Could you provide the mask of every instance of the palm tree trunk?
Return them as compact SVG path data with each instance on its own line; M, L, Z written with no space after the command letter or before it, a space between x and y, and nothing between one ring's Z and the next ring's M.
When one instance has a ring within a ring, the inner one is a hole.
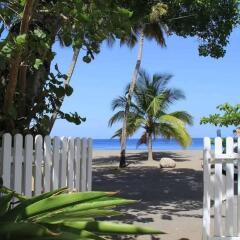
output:
M148 161L153 161L153 157L152 146L152 134L150 133L148 133Z
M3 110L5 114L8 114L12 106L16 89L18 78L19 69L21 62L21 51L19 51L13 56L12 57L10 61L9 75L9 79L4 99ZM26 34L27 34L29 27L30 22L34 11L34 8L36 5L37 0L27 0L24 7L23 15L20 27L19 35Z
M76 48L74 51L70 66L69 67L67 74L67 78L64 83L65 87L67 85L69 85L71 79L75 68L80 51L80 48ZM61 102L60 106L57 107L51 117L50 122L49 130L49 134L51 133L52 129L57 118L58 112L63 104L64 98L63 96L60 100Z
M136 83L140 68L142 59L142 54L144 43L144 35L143 31L142 31L139 42L139 47L138 51L137 60L134 70L130 86L127 98L127 101L125 109L123 124L121 138L121 151L120 162L119 167L121 168L126 166L126 149L127 129L127 119L130 106L132 97Z

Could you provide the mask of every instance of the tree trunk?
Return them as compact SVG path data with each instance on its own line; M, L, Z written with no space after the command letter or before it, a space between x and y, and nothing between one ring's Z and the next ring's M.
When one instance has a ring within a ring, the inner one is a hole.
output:
M65 87L67 85L69 85L71 79L77 62L80 51L80 48L76 48L74 51L70 66L69 67L67 74L67 78L64 83ZM58 112L60 109L64 100L64 97L62 97L60 101L61 101L61 105L57 107L54 113L52 114L50 122L51 122L50 125L49 130L49 134L51 133L52 129L57 118Z
M152 134L150 133L148 133L148 161L153 161L153 157L152 146Z
M9 64L10 66L9 71L9 75L8 79L9 79L4 99L3 110L6 115L10 113L9 112L12 106L14 99L17 84L19 69L21 62L21 55L22 51L20 51L15 54L12 57ZM30 21L34 11L34 7L36 2L36 0L27 0L24 8L23 15L20 27L19 35L26 34L27 34L29 27Z
M140 68L142 59L142 54L144 42L144 35L143 31L142 31L139 42L139 46L137 60L134 70L130 86L127 98L127 101L125 109L123 124L122 128L121 141L120 163L119 166L121 168L126 167L126 149L127 129L127 119L130 106L132 97L136 83Z

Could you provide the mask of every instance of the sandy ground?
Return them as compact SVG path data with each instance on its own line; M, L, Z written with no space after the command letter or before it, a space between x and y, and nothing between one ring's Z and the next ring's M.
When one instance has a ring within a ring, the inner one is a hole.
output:
M154 240L174 240L183 239L200 240L202 229L202 169L201 165L202 155L202 151L165 151L155 154L154 158L158 160L162 157L171 157L176 161L177 165L175 169L159 169L157 161L149 166L146 162L147 157L146 153L137 151L128 153L127 158L130 165L125 169L118 169L117 165L119 151L95 151L93 155L93 190L110 191L120 191L120 196L132 199L141 200L139 203L124 207L121 211L126 212L124 216L115 218L128 223L133 222L137 224L156 228L168 233L164 235L154 236L142 236L140 237L132 236L120 238L116 237L113 239L122 239L131 240L135 239Z

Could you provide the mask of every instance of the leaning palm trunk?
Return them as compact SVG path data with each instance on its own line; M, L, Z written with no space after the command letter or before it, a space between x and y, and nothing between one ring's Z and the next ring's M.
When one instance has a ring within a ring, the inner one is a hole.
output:
M142 58L142 54L144 42L144 35L143 30L140 37L139 48L138 53L137 60L133 74L132 79L129 90L128 94L127 99L124 116L122 131L121 136L121 152L120 163L119 167L121 168L126 166L126 148L127 130L127 119L131 102L132 97L136 83L137 79L140 69Z
M67 73L67 78L64 83L65 87L67 85L69 85L71 79L75 68L80 51L80 48L76 48L74 51L71 63L69 67L69 69ZM62 97L61 100L61 104L57 107L56 108L55 112L52 114L50 122L51 122L50 125L49 130L49 134L51 133L52 129L57 118L58 113L61 107L64 100L64 97Z
M148 161L153 161L153 157L152 144L152 135L150 132L148 135Z

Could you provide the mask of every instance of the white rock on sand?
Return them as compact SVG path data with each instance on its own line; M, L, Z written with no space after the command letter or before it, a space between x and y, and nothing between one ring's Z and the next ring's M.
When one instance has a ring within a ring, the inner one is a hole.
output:
M160 168L175 168L176 166L176 162L171 158L161 158L161 159L159 163Z

